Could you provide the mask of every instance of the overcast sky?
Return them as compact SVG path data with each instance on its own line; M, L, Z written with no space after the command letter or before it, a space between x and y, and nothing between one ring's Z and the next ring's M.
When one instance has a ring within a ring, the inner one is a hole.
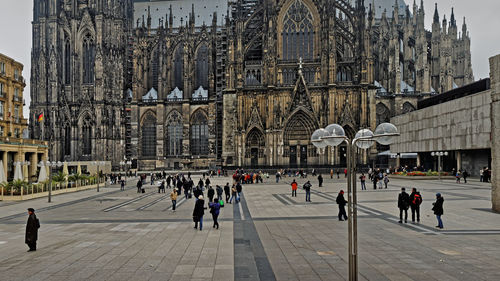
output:
M426 12L426 28L430 29L434 10L434 3L438 2L438 7L441 21L445 13L448 21L451 13L451 7L455 7L455 14L460 31L464 15L472 40L472 62L475 79L484 78L489 76L489 71L488 58L492 56L500 53L500 0L424 0L424 4ZM23 76L26 78L27 84L24 94L26 101L26 105L24 109L24 116L28 117L30 100L29 93L31 39L31 32L32 10L33 0L0 0L0 52L17 60L24 64L24 69ZM405 0L407 4L413 5L413 0ZM365 0L365 3L370 3L370 0ZM421 0L417 0L418 5Z

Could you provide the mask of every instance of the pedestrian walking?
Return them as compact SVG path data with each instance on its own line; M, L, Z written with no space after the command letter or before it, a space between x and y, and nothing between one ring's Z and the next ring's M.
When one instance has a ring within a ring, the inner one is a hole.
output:
M279 181L281 177L281 175L279 171L276 173L276 183L279 183Z
M341 189L336 199L336 203L338 204L339 210L338 217L339 221L343 221L348 219L345 209L345 204L346 206L347 202L344 197L344 191L342 190Z
M204 199L202 195L200 195L195 203L195 206L193 212L193 220L195 223L195 224L194 228L197 229L199 223L199 230L202 231L203 225L203 219L205 207L204 206Z
M304 191L305 189L306 195L306 202L311 202L310 198L310 194L312 185L311 185L310 181L307 181L303 186Z
M236 184L237 196L236 198L238 203L241 201L241 194L242 190L242 186L239 182Z
M332 180L333 178L333 176L334 172L332 168L330 171L330 176Z
M421 195L417 190L416 188L412 188L412 192L410 195L409 199L412 216L412 223L415 223L415 215L416 213L417 223L421 222L420 221L420 206L423 200L422 196Z
M373 177L372 175L373 189L376 190L377 188L378 177L374 175Z
M292 184L291 182L292 193L292 197L297 197L297 193L298 185L296 181L295 180L294 178Z
M338 168L336 169L337 179L341 178L339 176L340 172L340 168Z
M319 174L318 177L318 181L319 187L322 187L323 182L323 178L321 174Z
M444 199L439 192L436 195L436 202L433 203L433 207L432 210L433 210L438 222L438 225L435 227L442 229L443 227L443 223L441 217L442 216L444 212L443 207Z
M220 201L222 198L223 190L221 186L217 185L216 186L216 192L217 196L219 199Z
M398 206L400 213L400 218L399 223L402 223L403 219L403 212L405 213L404 220L405 223L407 223L408 215L408 210L410 203L410 196L406 192L404 186L402 189L401 187L401 192L398 197Z
M460 170L458 170L455 175L456 179L456 183L460 183L460 176L461 178Z
M464 183L467 183L467 178L469 175L467 171L468 170L464 170L462 174L463 180L464 178Z
M229 203L230 193L230 189L228 181L224 187L225 199L226 203Z
M483 182L484 176L484 169L480 169L480 182Z
M213 197L215 196L215 190L211 187L213 186L209 186L207 193L207 195L209 199L209 203L213 201Z
M141 193L142 187L143 184L141 179L139 179L137 183L137 193Z
M362 190L366 190L366 177L363 172L362 174L359 178L361 183L361 188Z
M385 187L385 189L387 189L389 181L388 175L386 174L385 173L383 180Z
M170 196L172 203L172 211L174 212L176 211L177 195L176 189L175 188L171 190Z
M229 200L229 204L233 204L232 203L233 198L235 198L235 203L237 203L237 190L235 185L233 184L231 191L231 196Z
M28 252L36 251L36 245L38 237L38 229L40 228L40 224L38 219L35 214L35 210L32 208L28 208L28 218L26 227L25 238L25 242L28 246L29 248Z
M219 215L221 206L219 202L219 198L215 198L217 199L213 202L210 202L209 205L211 215L212 213L213 223L213 228L215 228L219 229L218 217Z
M159 186L158 189L158 193L165 193L165 183L166 182L162 181Z
M120 190L123 191L125 190L125 180L121 180Z
M347 168L344 169L345 178L347 178Z

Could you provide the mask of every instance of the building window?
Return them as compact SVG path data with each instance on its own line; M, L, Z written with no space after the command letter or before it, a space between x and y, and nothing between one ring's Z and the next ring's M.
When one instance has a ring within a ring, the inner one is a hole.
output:
M192 155L198 156L203 155L208 155L208 124L206 116L199 110L193 117L193 121L191 127L191 151Z
M16 138L20 138L20 132L19 128L15 128L14 133L14 137Z
M184 84L183 73L184 72L183 65L184 61L183 55L184 57L183 48L183 43L179 44L174 54L174 83L173 88L178 87L182 92Z
M64 70L65 84L68 85L70 84L71 76L71 50L70 41L68 40L65 41L64 56Z
M15 88L14 91L14 101L19 101L20 99L19 88Z
M14 71L14 78L15 80L19 80L19 71L20 70L16 69Z
M64 134L65 136L64 141L64 155L71 155L71 127L68 125L67 124L64 130Z
M155 117L151 114L149 114L145 119L142 125L142 156L147 157L152 157L156 156L156 121Z
M314 40L315 34L313 26L313 20L311 12L303 2L299 0L296 0L289 8L283 20L282 41L283 60L298 60L300 57L306 60L311 60L314 56Z
M83 83L90 84L94 82L94 75L95 53L95 45L93 40L89 33L84 37L83 44Z
M182 155L183 127L181 117L178 112L174 112L169 115L167 126L167 155L172 156Z
M0 101L0 119L3 120L4 114L4 102L2 101Z
M152 62L151 60L152 68L151 75L152 75L151 79L152 83L151 87L148 88L153 88L158 91L159 89L159 58L160 60L159 53L160 55L159 47L155 49L152 56Z
M3 137L4 135L4 126L0 126L0 137Z
M4 62L0 62L0 74L6 75L5 74L5 64Z
M83 155L91 155L92 153L92 128L91 119L88 117L84 120L82 129L83 145Z
M14 113L15 123L19 123L20 122L20 118L19 113L20 115L20 110L18 105L16 105L14 109Z
M5 96L4 91L4 84L2 83L0 83L0 97L4 97Z
M204 44L199 47L199 48L197 52L196 59L196 82L195 89L198 89L201 85L204 89L208 89L208 50L207 46Z

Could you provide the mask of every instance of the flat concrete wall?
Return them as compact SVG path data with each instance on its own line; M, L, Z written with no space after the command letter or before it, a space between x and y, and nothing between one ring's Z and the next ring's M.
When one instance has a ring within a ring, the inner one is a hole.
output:
M391 122L398 127L401 135L391 147L391 152L397 153L444 151L486 149L491 148L490 136L491 130L491 121L490 117L491 105L491 93L489 90L461 98L391 118Z
M498 172L500 168L500 55L490 58L490 73L492 97L491 111L492 129L492 209L500 213L500 173Z

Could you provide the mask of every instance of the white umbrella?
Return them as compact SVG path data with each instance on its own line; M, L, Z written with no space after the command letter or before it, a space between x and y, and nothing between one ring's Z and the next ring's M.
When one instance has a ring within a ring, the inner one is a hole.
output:
M47 170L44 164L42 164L41 168L40 166L40 171L38 179L38 183L41 183L47 181L48 177L47 179Z
M20 181L24 180L22 173L22 169L21 164L18 160L15 164L15 167L14 180L22 180Z
M5 173L3 164L3 160L0 160L0 183L7 182L7 179Z
M66 176L65 177L65 181L68 181L69 172L68 170L68 166L67 162L64 162L63 171L63 172Z

